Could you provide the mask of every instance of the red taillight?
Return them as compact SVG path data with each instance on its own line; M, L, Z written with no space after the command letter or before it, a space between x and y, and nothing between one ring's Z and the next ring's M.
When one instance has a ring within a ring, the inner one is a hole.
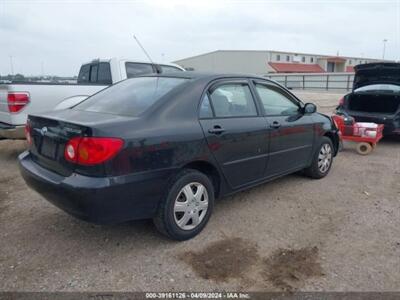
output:
M25 136L29 146L32 144L31 128L29 120L28 120L25 127Z
M339 101L339 106L343 106L344 104L344 97L342 97Z
M65 147L64 154L66 160L79 164L84 165L94 165L99 164L106 161L110 159L117 154L123 145L123 140L116 138L85 137L76 137L68 141Z
M25 92L9 92L7 97L8 107L10 112L12 113L16 113L20 111L28 104L30 100L29 93Z

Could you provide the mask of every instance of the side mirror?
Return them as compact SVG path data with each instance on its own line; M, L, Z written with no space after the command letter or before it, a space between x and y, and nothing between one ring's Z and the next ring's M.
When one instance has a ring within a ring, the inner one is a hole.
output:
M304 106L304 113L307 114L311 114L316 112L317 110L317 108L315 104L311 103L306 103Z

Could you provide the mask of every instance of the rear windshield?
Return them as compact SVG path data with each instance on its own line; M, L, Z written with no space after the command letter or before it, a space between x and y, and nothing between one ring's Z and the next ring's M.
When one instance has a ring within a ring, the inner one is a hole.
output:
M110 87L86 99L72 109L121 115L133 116L137 116L142 113L170 91L188 80L184 78L158 77L137 77L139 78L128 79Z
M369 92L376 91L385 92L400 93L400 87L399 85L385 84L371 84L373 85L369 85L361 87L355 90L355 92Z

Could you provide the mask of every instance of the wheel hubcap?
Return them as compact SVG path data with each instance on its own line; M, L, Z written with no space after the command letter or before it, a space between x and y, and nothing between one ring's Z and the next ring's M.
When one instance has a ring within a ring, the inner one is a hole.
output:
M332 150L330 145L328 144L324 144L321 148L321 149L318 156L318 167L320 172L323 173L327 172L329 169L332 159Z
M205 216L207 212L208 206L208 196L207 189L201 184L197 182L193 182L186 185L181 189L175 201L174 208L174 218L176 223L178 227L184 230L191 230L197 227L201 223Z

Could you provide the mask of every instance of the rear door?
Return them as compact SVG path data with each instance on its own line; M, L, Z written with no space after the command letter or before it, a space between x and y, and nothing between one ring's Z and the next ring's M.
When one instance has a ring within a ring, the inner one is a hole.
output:
M262 81L254 81L254 86L261 103L270 133L269 155L268 166L267 165L265 176L270 177L290 172L306 165L311 158L314 139L314 123L311 115L301 113L300 107L300 102L282 88L275 84Z
M260 179L263 175L267 159L267 140L268 142L265 120L260 113L247 80L224 80L213 85L207 92L202 100L200 111L200 122L207 140L209 148L221 167L225 177L231 186L235 188Z

